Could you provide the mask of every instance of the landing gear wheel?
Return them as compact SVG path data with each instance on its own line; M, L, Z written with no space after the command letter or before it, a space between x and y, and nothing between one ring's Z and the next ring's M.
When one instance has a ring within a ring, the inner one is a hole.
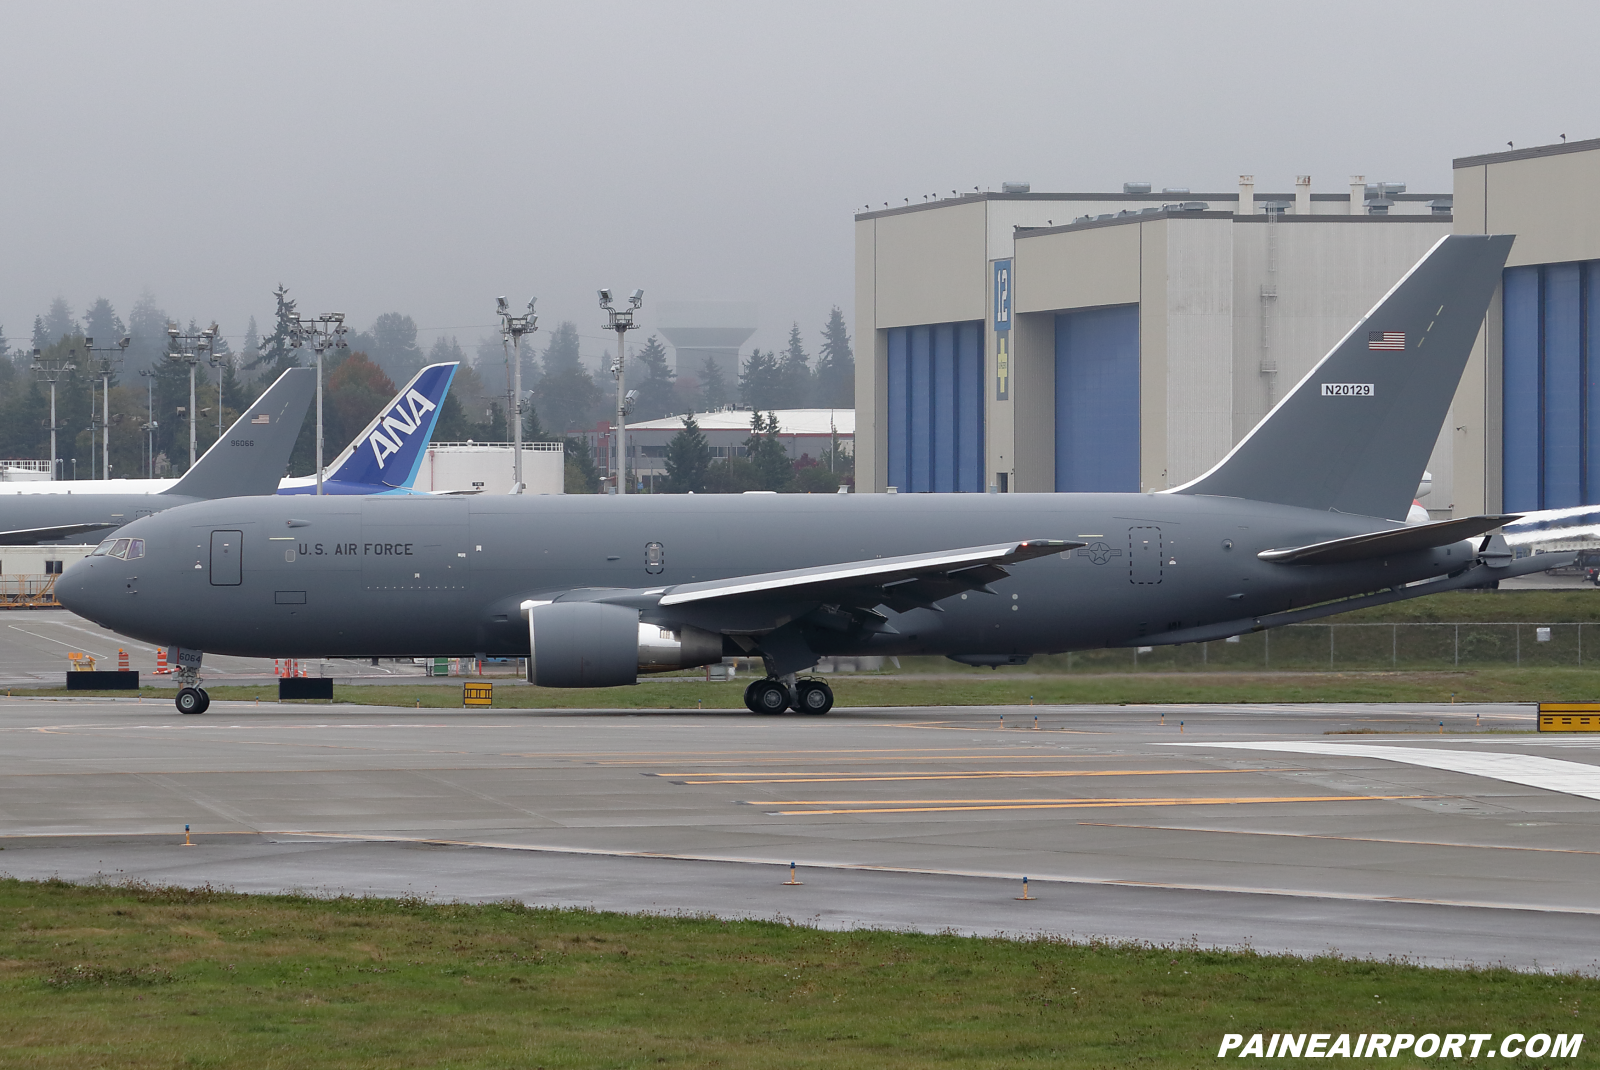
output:
M191 715L202 714L210 703L205 691L195 687L184 687L179 690L175 698L175 704L180 714Z
M758 713L762 712L756 703L755 692L756 686L762 681L752 681L745 689L743 699L746 706L752 713Z
M830 711L834 703L834 697L830 687L827 683L817 680L806 680L798 682L799 713L811 715L823 715Z
M201 697L201 705L198 712L202 714L208 712L211 700L207 691L202 688L197 688Z
M754 682L748 690L751 708L757 713L774 715L783 713L789 704L787 689L779 682L770 678Z

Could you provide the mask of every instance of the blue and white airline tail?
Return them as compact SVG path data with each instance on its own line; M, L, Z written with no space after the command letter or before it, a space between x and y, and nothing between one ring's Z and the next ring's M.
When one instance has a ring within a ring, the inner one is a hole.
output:
M324 494L354 495L427 493L411 489L459 362L448 362L426 366L413 377L329 466L323 482ZM277 493L283 495L316 493L314 476L284 480Z

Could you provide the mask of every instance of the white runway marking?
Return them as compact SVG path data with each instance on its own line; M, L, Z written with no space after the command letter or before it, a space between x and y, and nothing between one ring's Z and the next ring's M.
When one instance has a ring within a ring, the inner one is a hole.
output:
M1600 800L1600 766L1533 755L1397 746L1304 742L1235 742L1231 743L1175 743L1167 745L1270 751L1352 757L1364 757L1463 773L1592 799Z

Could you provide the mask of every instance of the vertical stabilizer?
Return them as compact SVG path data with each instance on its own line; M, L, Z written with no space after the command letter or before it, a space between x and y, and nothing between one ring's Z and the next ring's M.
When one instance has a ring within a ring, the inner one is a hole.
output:
M325 494L365 494L407 491L412 487L459 362L445 362L424 367L386 404L360 434L330 464L324 482ZM315 486L297 485L281 489L278 493L291 494L315 493Z
M305 415L315 391L316 371L310 368L290 368L206 451L176 484L163 493L204 499L275 493L285 472Z
M1514 238L1508 235L1455 235L1442 238L1228 455L1206 474L1170 492L1227 496L1404 521L1453 397Z

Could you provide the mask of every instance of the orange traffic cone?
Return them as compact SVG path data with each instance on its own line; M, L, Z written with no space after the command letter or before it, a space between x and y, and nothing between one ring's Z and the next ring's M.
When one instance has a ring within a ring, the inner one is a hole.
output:
M156 674L169 674L171 670L168 664L166 648L158 648L157 665L155 671Z
M127 650L119 648L118 661L118 671L129 671L129 656Z

